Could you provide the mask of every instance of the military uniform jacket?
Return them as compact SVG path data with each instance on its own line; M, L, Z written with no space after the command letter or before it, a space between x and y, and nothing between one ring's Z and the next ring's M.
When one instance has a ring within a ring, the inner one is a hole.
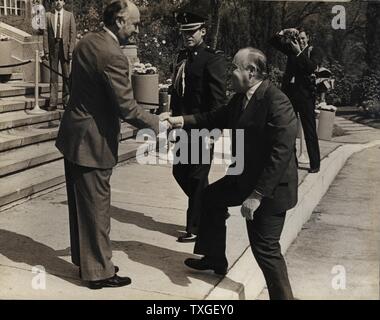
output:
M184 115L215 110L226 104L226 89L227 67L226 60L222 53L214 50L206 46L203 42L195 50L191 51L184 49L180 51L174 70L171 105L171 109L174 115ZM180 73L184 63L184 78Z

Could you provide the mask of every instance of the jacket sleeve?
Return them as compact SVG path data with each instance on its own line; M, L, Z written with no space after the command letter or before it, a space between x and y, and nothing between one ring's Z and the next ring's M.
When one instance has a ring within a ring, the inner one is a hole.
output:
M307 52L308 48L307 48L298 56L297 56L295 60L300 70L302 70L308 75L310 75L315 72L315 71L319 65L321 65L323 57L322 52L317 48L312 48L310 55L310 59Z
M193 128L206 128L211 130L215 128L222 129L229 129L228 124L233 104L234 99L233 97L229 103L219 108L212 111L190 115L183 116L184 120L184 129Z
M279 184L282 177L286 171L290 160L295 150L295 144L297 132L297 120L291 104L289 100L282 92L277 92L271 100L270 103L269 120L267 124L268 128L268 140L270 151L269 156L265 159L264 166L254 190L266 197L271 198L275 189Z
M111 104L116 107L116 111L121 119L140 129L145 128L150 128L154 130L156 134L159 132L159 117L148 112L138 105L134 98L131 83L129 79L129 64L127 58L122 55L115 55L108 58L109 63L105 66L103 74L106 88L111 100Z
M286 55L290 55L294 54L289 43L286 42L286 38L278 33L272 37L269 41L269 42L272 46Z
M76 36L77 36L75 19L73 14L71 12L70 18L69 35L69 54L72 54L76 44Z
M226 93L227 71L227 63L224 57L219 54L215 54L210 60L207 64L206 69L206 90L209 94L209 98L208 103L210 103L210 110L215 110L221 107L226 104Z

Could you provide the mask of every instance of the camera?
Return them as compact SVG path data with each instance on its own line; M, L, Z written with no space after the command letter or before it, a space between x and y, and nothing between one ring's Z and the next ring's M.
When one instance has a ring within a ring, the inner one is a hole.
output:
M285 29L284 32L284 37L286 38L286 42L290 43L291 42L298 41L299 34L299 30L295 29L296 28L292 28L290 29Z

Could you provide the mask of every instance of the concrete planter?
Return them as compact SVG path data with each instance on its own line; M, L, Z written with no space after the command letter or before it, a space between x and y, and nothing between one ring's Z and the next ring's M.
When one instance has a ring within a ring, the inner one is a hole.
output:
M318 136L320 140L323 140L330 141L332 137L334 125L335 117L335 110L325 110L321 109L320 112L318 120Z
M0 41L0 66L12 64L13 62L11 57L12 53L12 49L11 42L10 40L6 40L4 41ZM12 68L0 68L0 75L2 79L4 79L11 76L12 72Z
M132 83L134 98L138 103L143 104L153 104L158 105L159 101L159 74L148 75L144 75L134 74L132 76Z

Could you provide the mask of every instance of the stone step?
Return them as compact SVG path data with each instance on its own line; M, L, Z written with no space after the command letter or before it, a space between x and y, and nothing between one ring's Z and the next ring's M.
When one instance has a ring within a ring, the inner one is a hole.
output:
M39 125L26 126L14 129L8 130L4 130L0 132L0 152L22 147L29 145L43 142L55 139L58 133L58 126L50 128L45 124L37 124ZM121 129L121 139L123 140L135 136L137 129L123 122Z
M30 95L34 95L34 84L32 83L20 82L14 82L10 83L0 83L0 98L8 97L21 96ZM39 86L39 93L41 94L50 92L49 84L45 83L40 83ZM62 85L60 83L59 85L59 91L63 90L62 89Z
M21 71L20 73L13 73L11 76L10 81L24 81L24 75Z
M65 182L63 160L61 159L48 163L23 171L1 178L3 183L0 184L0 208L22 199L29 197L37 193L59 185ZM137 149L141 144L135 142L135 141L131 139L120 144L119 153L119 161L122 162L135 157Z
M28 114L24 111L17 111L0 114L0 130L4 130L11 129L19 127L27 126L51 121L60 120L64 111L58 110L56 111L48 112L38 115L32 115Z
M31 109L34 107L35 103L34 95L27 95L29 96L24 96L10 97L0 98L0 114L8 112L18 111ZM39 101L39 105L40 107L47 106L47 105L49 98L49 93L40 95ZM58 104L61 105L62 103L62 98L60 93L58 100Z
M45 142L31 145L25 147L12 150L1 154L0 161L0 178L13 173L32 168L33 167L62 158L61 154L54 145L54 141L49 141Z

